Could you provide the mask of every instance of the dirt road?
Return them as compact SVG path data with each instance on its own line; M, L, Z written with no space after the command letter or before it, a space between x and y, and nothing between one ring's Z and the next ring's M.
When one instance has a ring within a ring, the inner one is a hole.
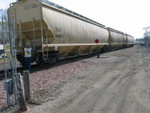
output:
M90 62L94 64L82 72L71 78L61 87L61 92L53 101L49 101L43 104L30 109L28 112L41 113L150 113L150 49L143 48L139 47L130 48L113 52L107 53L100 56L102 57L98 59L94 57L87 59L82 60L82 62Z

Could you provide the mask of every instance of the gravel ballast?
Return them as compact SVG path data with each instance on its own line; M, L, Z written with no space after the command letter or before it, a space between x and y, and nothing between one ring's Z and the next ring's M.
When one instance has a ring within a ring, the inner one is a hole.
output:
M92 62L86 62L88 61L80 60L82 61L77 61L72 63L64 64L56 67L50 68L49 69L36 72L30 74L30 87L31 91L32 99L37 100L44 101L44 99L42 99L43 94L49 93L48 94L53 92L60 84L61 83L65 82L68 78L84 70L91 65L92 65ZM0 107L2 107L6 106L6 92L4 90L4 86L3 81L0 81ZM50 92L45 90L50 88L51 89Z

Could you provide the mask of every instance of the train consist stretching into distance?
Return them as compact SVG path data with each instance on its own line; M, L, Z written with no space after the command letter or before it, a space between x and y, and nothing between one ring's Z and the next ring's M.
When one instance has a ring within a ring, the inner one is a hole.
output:
M16 37L17 58L20 63L23 63L22 49L26 43L30 43L33 49L33 61L38 63L47 62L53 62L57 61L61 57L74 56L91 53L97 52L99 50L103 51L106 50L119 49L121 48L133 46L134 42L134 38L132 36L125 33L105 26L101 24L79 14L63 7L46 0L18 0L18 1L10 4L10 8L8 10L9 26L11 26L13 21L15 28L14 32Z

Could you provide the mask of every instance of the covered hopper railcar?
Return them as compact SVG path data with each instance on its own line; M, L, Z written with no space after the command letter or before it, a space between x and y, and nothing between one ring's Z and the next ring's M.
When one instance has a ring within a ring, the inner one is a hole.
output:
M16 2L11 4L8 10L9 22L10 27L12 20L15 24L16 30L15 35L16 33L17 53L17 57L20 62L23 63L23 48L26 43L31 43L33 50L33 61L40 63L41 62L53 62L57 60L62 56L64 57L89 53L93 53L97 51L106 47L113 48L119 48L125 46L129 46L133 45L131 36L118 31L107 27L90 19L63 7L48 1L44 0L44 2L40 0L19 0ZM95 40L97 40L96 42L95 44Z
M108 40L109 45L112 49L116 49L128 47L133 46L134 40L135 39L131 36L122 32L108 27L107 30L108 28L109 36L109 42Z

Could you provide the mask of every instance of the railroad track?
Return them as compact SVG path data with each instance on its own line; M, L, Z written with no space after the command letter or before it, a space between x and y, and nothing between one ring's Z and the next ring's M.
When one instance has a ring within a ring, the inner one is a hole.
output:
M89 58L94 56L97 54L87 54L85 55L72 57L64 58L60 59L58 62L49 64L45 64L38 66L36 64L32 64L32 68L31 73L32 73L43 70L55 67L61 65L74 62L75 61L77 61L83 59ZM4 72L5 70L4 69L0 69L0 80L4 80L5 76ZM20 73L24 72L23 71L23 67L18 65L17 67L17 71ZM7 72L9 78L10 76L11 78L11 68L8 68L6 72Z

